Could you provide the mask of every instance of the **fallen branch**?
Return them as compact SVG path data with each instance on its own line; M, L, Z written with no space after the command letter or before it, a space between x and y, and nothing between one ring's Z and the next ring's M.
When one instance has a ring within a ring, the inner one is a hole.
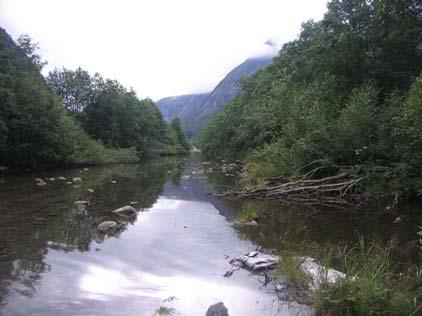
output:
M345 207L351 205L347 202L346 197L352 190L362 179L352 179L348 173L342 173L337 175L323 178L310 180L306 179L301 179L287 182L273 186L269 186L262 188L250 189L234 191L227 191L219 195L219 197L231 199L256 199L263 200L267 199L278 200L290 203L296 203L310 205L316 205L320 204L339 207Z

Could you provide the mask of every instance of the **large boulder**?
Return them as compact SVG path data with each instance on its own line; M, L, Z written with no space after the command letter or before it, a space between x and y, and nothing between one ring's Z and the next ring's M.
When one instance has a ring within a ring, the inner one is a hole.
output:
M136 217L138 213L136 209L131 206L126 206L122 207L113 211L112 212L118 215L126 217Z
M214 304L209 307L206 313L206 316L229 316L228 311L228 310L223 303L224 302L221 302Z
M116 222L112 221L104 221L97 226L97 230L103 233L110 233L114 231L117 227L118 225Z

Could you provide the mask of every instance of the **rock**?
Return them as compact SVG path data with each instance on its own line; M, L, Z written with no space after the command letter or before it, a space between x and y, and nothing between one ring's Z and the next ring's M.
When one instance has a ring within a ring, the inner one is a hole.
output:
M87 192L90 193L94 193L94 190L92 189L87 189Z
M35 181L36 181L36 185L39 186L45 186L46 184L46 183L43 179L39 178L36 178Z
M344 279L348 277L348 275L336 270L330 268L326 268L316 263L314 258L308 257L298 257L299 261L301 262L300 267L303 272L311 278L311 280L308 286L311 291L316 291L321 285L325 283L332 284L336 283L340 279ZM355 280L355 277L351 277L352 280Z
M136 205L139 203L137 201L134 201L130 202L130 205Z
M402 219L400 216L396 218L393 222L395 224L399 223L403 220Z
M8 170L8 167L4 166L0 166L0 172L4 172Z
M233 275L233 271L230 270L226 272L223 276L228 278L229 277Z
M49 178L49 181L53 182L54 181L57 179L53 178Z
M131 206L126 206L122 207L111 212L122 216L129 217L136 217L138 213L136 209Z
M277 256L269 255L261 253L254 251L255 252L250 252L244 255L237 258L236 259L236 260L241 262L242 264L255 271L266 269L268 269L276 267L279 261L279 257Z
M66 184L72 184L72 182L66 182Z
M82 170L87 171L89 170L89 168L85 168Z
M61 181L65 181L66 179L67 178L61 176L57 178Z
M110 182L113 184L116 184L118 182L114 180Z
M73 178L72 182L75 184L80 184L84 181L80 178L76 177L77 178Z
M89 201L79 200L81 201L77 201L73 204L76 206L82 205L85 206L89 205Z
M116 229L118 225L116 222L112 221L104 221L97 226L97 230L104 233L108 233L112 232Z
M259 223L255 220L249 220L251 221L247 221L242 224L242 225L247 226L257 226L258 224Z
M219 303L214 304L209 307L206 313L206 316L229 316L227 308L224 306L223 302L219 302Z

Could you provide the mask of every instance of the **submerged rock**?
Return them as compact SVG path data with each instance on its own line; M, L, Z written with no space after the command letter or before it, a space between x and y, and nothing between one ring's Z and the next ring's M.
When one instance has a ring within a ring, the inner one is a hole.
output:
M258 226L258 222L255 220L252 220L248 221L241 223L241 225L248 226Z
M77 201L73 204L76 206L85 206L89 205L89 201L79 200L81 201Z
M228 310L223 303L224 302L221 302L214 304L209 307L206 313L206 316L229 316L228 311Z
M104 221L97 226L97 230L104 233L108 233L112 232L116 229L118 225L116 222L112 221Z
M235 259L240 262L247 267L255 271L266 269L268 269L276 267L279 261L279 257L277 256L269 255L254 251L255 252L250 252L244 255L237 258Z
M76 177L77 178L73 178L72 182L75 184L80 184L84 181L80 178Z
M43 179L39 178L36 178L35 181L36 181L36 185L39 186L45 186L46 184L46 183Z
M129 217L136 217L138 213L136 209L131 206L126 206L122 207L111 212L122 216Z

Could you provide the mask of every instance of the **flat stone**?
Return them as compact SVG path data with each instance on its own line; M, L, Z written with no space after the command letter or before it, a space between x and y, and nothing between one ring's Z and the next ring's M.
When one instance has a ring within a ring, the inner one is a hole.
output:
M122 216L129 217L136 217L138 213L136 209L131 206L126 206L122 207L111 212Z
M251 269L255 271L263 270L264 269L268 269L276 267L279 261L279 257L277 256L270 255L261 253L254 251L246 254L237 258L236 259L236 260L241 262L242 264Z

